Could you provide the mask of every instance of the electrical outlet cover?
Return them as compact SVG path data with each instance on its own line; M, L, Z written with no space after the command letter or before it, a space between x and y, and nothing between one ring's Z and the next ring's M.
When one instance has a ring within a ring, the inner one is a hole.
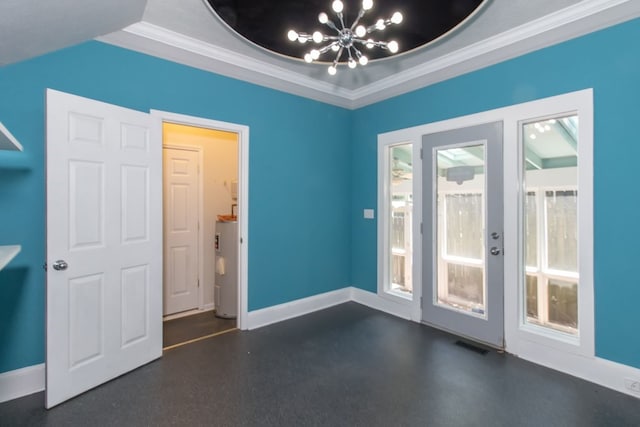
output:
M640 380L635 380L627 378L625 378L625 386L627 389L640 394Z

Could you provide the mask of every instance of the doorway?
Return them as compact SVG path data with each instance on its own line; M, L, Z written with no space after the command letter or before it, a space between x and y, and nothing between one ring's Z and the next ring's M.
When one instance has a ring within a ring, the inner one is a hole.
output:
M164 260L163 271L163 346L165 350L236 329L237 325L239 283L237 271L239 262L224 264L217 242L220 234L220 219L238 224L238 195L240 134L236 131L231 131L191 124L162 120L163 161ZM235 279L225 291L234 297L232 311L226 306L223 313L220 308L221 281L233 274ZM237 261L241 243L237 237L233 240L231 249Z
M499 348L503 348L503 281L502 230L503 226L502 167L502 121L424 135L422 139L423 161L423 211L428 219L423 225L423 297L425 302L422 308L424 322Z
M390 132L378 135L378 293L380 304L399 316L426 323L496 347L523 358L568 372L586 372L582 358L594 356L593 250L593 91L589 89ZM501 317L503 340L484 337L463 323L489 324L489 317ZM491 301L493 279L489 263L501 261L502 293L497 309ZM501 146L497 159L491 155L492 138L481 131L482 125L501 122ZM411 271L412 293L398 292L397 279L403 271ZM412 225L399 228L396 216L397 207L402 205L404 222L408 216ZM391 262L399 252L412 261L410 265ZM495 168L504 177L495 182L490 176ZM465 129L475 129L477 134L464 136ZM398 176L403 179L403 190L395 182ZM498 203L491 202L491 194L500 197ZM500 223L492 225L491 221L499 218Z

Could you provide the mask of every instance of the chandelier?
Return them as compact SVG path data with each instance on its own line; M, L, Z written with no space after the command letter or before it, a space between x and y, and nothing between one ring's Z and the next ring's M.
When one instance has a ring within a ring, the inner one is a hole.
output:
M312 49L304 55L304 60L309 63L319 59L321 55L330 51L337 52L334 61L328 68L328 72L331 76L336 74L339 61L346 51L347 58L347 66L352 69L359 63L364 66L368 63L368 59L357 46L364 47L370 49L377 47L387 50L392 53L396 53L399 47L397 41L377 41L370 38L365 38L369 34L375 31L382 31L389 25L402 23L403 17L400 12L395 12L390 19L379 19L374 25L366 26L359 23L367 11L373 7L373 0L363 0L361 8L354 22L349 26L345 25L343 12L344 8L343 1L335 0L332 4L332 9L336 13L340 26L338 26L323 12L319 14L318 19L320 23L325 25L336 32L336 35L326 35L317 30L313 34L299 33L292 29L288 33L289 40L301 43L313 42L318 45L324 42L328 42L324 46Z

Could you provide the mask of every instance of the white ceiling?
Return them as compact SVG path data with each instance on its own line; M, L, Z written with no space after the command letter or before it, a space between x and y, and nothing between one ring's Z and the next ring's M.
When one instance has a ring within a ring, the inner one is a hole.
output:
M327 75L326 65L306 63L269 52L243 39L213 14L203 0L57 0L53 2L29 0L1 0L0 5L0 66L94 38L120 46L232 77L348 108L356 108L511 58L516 56L640 16L640 0L490 0L459 29L429 45L404 54L372 62L355 70L341 69L336 76Z

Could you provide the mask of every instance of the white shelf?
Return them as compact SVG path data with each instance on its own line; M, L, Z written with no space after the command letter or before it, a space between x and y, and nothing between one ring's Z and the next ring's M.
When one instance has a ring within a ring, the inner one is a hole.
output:
M22 151L23 147L0 121L0 150Z
M0 246L0 271L21 251L21 246L17 245L12 245L10 246Z

